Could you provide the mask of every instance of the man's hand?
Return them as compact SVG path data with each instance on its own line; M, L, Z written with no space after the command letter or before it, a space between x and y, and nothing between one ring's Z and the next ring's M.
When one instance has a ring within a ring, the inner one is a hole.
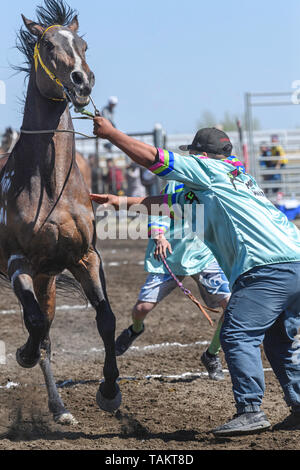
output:
M154 255L155 259L159 260L164 259L167 257L167 252L168 250L171 255L173 253L171 245L163 235L159 235L155 240L156 246L154 253Z
M90 194L90 199L95 202L103 206L103 208L108 208L111 206L116 207L114 208L118 210L120 205L120 199L122 199L118 196L113 195L109 194Z
M111 133L114 129L114 128L110 121L102 117L95 117L94 120L94 135L101 138L110 140L109 139Z

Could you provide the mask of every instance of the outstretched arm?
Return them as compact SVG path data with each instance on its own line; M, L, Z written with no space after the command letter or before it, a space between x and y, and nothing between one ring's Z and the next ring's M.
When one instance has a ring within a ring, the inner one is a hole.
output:
M94 120L94 134L99 137L110 141L114 145L123 151L133 160L140 165L147 168L151 167L155 163L157 155L157 149L154 147L128 136L119 130L113 127L111 123L106 119L102 117L96 117Z
M129 210L132 206L139 205L143 205L147 210L148 215L164 215L174 219L174 214L171 200L173 195L163 195L147 197L126 197L118 196L110 194L90 194L90 199L98 204L102 205L103 209L108 208L112 206L117 210L121 209L125 209ZM175 192L174 196L178 195Z
M115 209L119 210L121 206L128 209L134 205L144 205L147 209L149 214L151 214L151 205L160 205L164 203L164 196L140 197L126 197L118 196L110 194L91 194L90 196L91 200L103 206L103 208L111 206L115 207Z
M149 169L160 178L168 180L174 180L186 184L192 189L206 189L210 187L212 183L212 177L216 166L220 165L218 161L206 157L208 156L183 156L163 149L159 149L128 136L119 130L114 128L109 121L101 117L94 118L94 134L100 138L107 139L113 144L124 152L136 163Z

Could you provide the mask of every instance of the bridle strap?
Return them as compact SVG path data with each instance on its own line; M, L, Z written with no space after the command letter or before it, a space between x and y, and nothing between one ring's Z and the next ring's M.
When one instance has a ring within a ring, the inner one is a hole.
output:
M43 38L46 33L47 32L54 27L61 27L61 25L52 25L46 29L41 37L40 41L36 43L34 50L34 58L35 70L37 73L38 65L39 63L40 65L45 72L52 81L55 81L56 84L61 87L64 88L63 84L61 82L55 75L55 74L50 71L44 63L41 57L40 52L40 42ZM65 95L65 98L61 99L62 98L49 98L50 100L55 101L65 101L66 97Z

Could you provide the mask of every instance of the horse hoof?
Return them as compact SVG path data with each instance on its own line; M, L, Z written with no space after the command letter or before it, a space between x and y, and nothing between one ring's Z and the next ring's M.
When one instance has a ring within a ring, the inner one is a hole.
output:
M68 412L66 412L54 417L54 421L58 424L63 425L77 425L78 423L78 421L74 418L72 414Z
M25 360L23 356L22 358L22 354L24 350L23 346L22 348L19 348L16 353L16 358L17 362L21 367L26 368L31 368L35 367L38 363L40 359L40 355L33 360L35 361L30 362Z
M112 399L105 398L99 389L96 396L96 400L99 407L101 409L104 411L112 413L112 412L116 411L120 407L122 400L122 396L119 388L117 384L116 386L118 391L116 396Z

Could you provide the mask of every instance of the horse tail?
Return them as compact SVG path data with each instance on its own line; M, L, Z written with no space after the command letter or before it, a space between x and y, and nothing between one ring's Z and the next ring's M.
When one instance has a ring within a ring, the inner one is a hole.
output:
M69 274L64 272L56 276L56 286L58 293L62 293L66 297L70 296L70 297L74 298L74 294L78 294L88 305L87 299L80 284L74 277ZM12 290L12 288L9 277L5 273L0 272L0 289Z
M59 274L56 278L56 285L57 291L67 297L70 296L74 297L74 295L78 294L86 303L88 306L88 301L86 296L83 290L81 285L73 276L68 273L63 273Z

